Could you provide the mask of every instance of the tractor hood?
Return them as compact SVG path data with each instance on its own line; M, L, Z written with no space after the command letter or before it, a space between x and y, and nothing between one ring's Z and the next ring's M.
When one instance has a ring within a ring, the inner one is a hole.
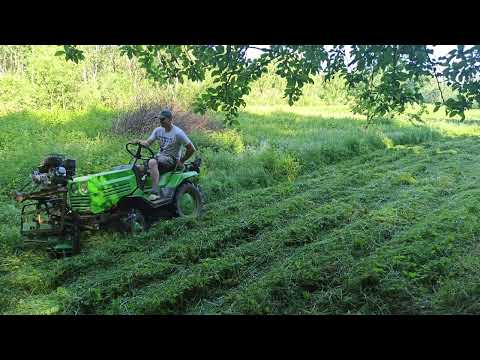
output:
M72 180L68 185L69 193L69 202L72 209L80 213L90 213L97 214L108 210L118 203L122 197L129 195L135 190L137 186L135 174L131 167L123 169L107 171L95 174L77 177Z

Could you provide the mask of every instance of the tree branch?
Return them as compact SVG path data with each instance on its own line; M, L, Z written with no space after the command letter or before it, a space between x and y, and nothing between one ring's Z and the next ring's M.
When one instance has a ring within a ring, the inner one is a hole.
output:
M433 62L430 58L430 57L427 51L427 47L428 46L424 45L424 49L426 54L429 61L432 66L434 73L435 78L437 83L438 88L440 92L441 98L444 105L445 105L445 103L442 90L441 89L438 78L436 72L435 64Z

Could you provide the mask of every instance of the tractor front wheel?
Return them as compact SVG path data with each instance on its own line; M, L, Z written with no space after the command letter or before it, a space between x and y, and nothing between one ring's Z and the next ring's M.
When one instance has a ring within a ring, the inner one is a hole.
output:
M64 231L61 237L61 241L55 245L50 249L52 251L52 255L57 258L63 258L79 254L80 252L80 228L78 223L75 220L70 222L66 222L64 226Z
M139 235L143 233L147 230L147 222L145 217L139 209L130 209L124 221L125 229L127 233L134 236Z

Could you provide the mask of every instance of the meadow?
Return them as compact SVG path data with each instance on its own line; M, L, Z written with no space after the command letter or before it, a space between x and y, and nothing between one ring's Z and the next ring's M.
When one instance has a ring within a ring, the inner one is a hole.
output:
M23 247L19 233L19 206L7 196L26 182L31 171L48 152L66 153L77 160L78 174L94 173L127 162L130 158L123 147L129 138L112 134L111 125L121 111L104 106L94 106L81 110L68 109L8 111L0 115L0 312L4 314L453 314L478 313L479 278L480 192L478 187L480 144L480 110L470 110L464 122L444 118L440 112L426 116L424 123L412 123L405 118L386 119L366 128L364 118L352 114L345 105L260 105L253 103L239 115L240 125L234 129L190 134L204 162L200 180L206 196L206 213L200 220L176 219L161 221L141 237L133 238L105 231L83 235L81 255L53 261L42 248Z

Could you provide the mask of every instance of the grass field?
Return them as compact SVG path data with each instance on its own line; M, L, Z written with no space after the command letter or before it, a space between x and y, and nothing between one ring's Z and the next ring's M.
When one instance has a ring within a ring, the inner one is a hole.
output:
M480 312L480 261L478 255L480 247L480 189L478 183L480 172L480 110L469 112L465 122L443 119L441 114L427 116L425 124L415 125L403 119L382 122L365 130L365 121L339 106L308 107L250 106L240 115L240 129L208 134L191 134L205 163L200 179L207 199L205 216L201 220L175 219L156 224L145 236L133 239L113 233L101 232L83 236L83 253L64 260L51 260L42 249L19 249L19 207L6 196L27 181L31 170L48 152L65 152L77 159L79 174L93 173L129 161L123 146L129 139L111 135L110 126L117 113L97 107L81 112L28 112L3 114L0 118L0 312L6 314L453 314Z

